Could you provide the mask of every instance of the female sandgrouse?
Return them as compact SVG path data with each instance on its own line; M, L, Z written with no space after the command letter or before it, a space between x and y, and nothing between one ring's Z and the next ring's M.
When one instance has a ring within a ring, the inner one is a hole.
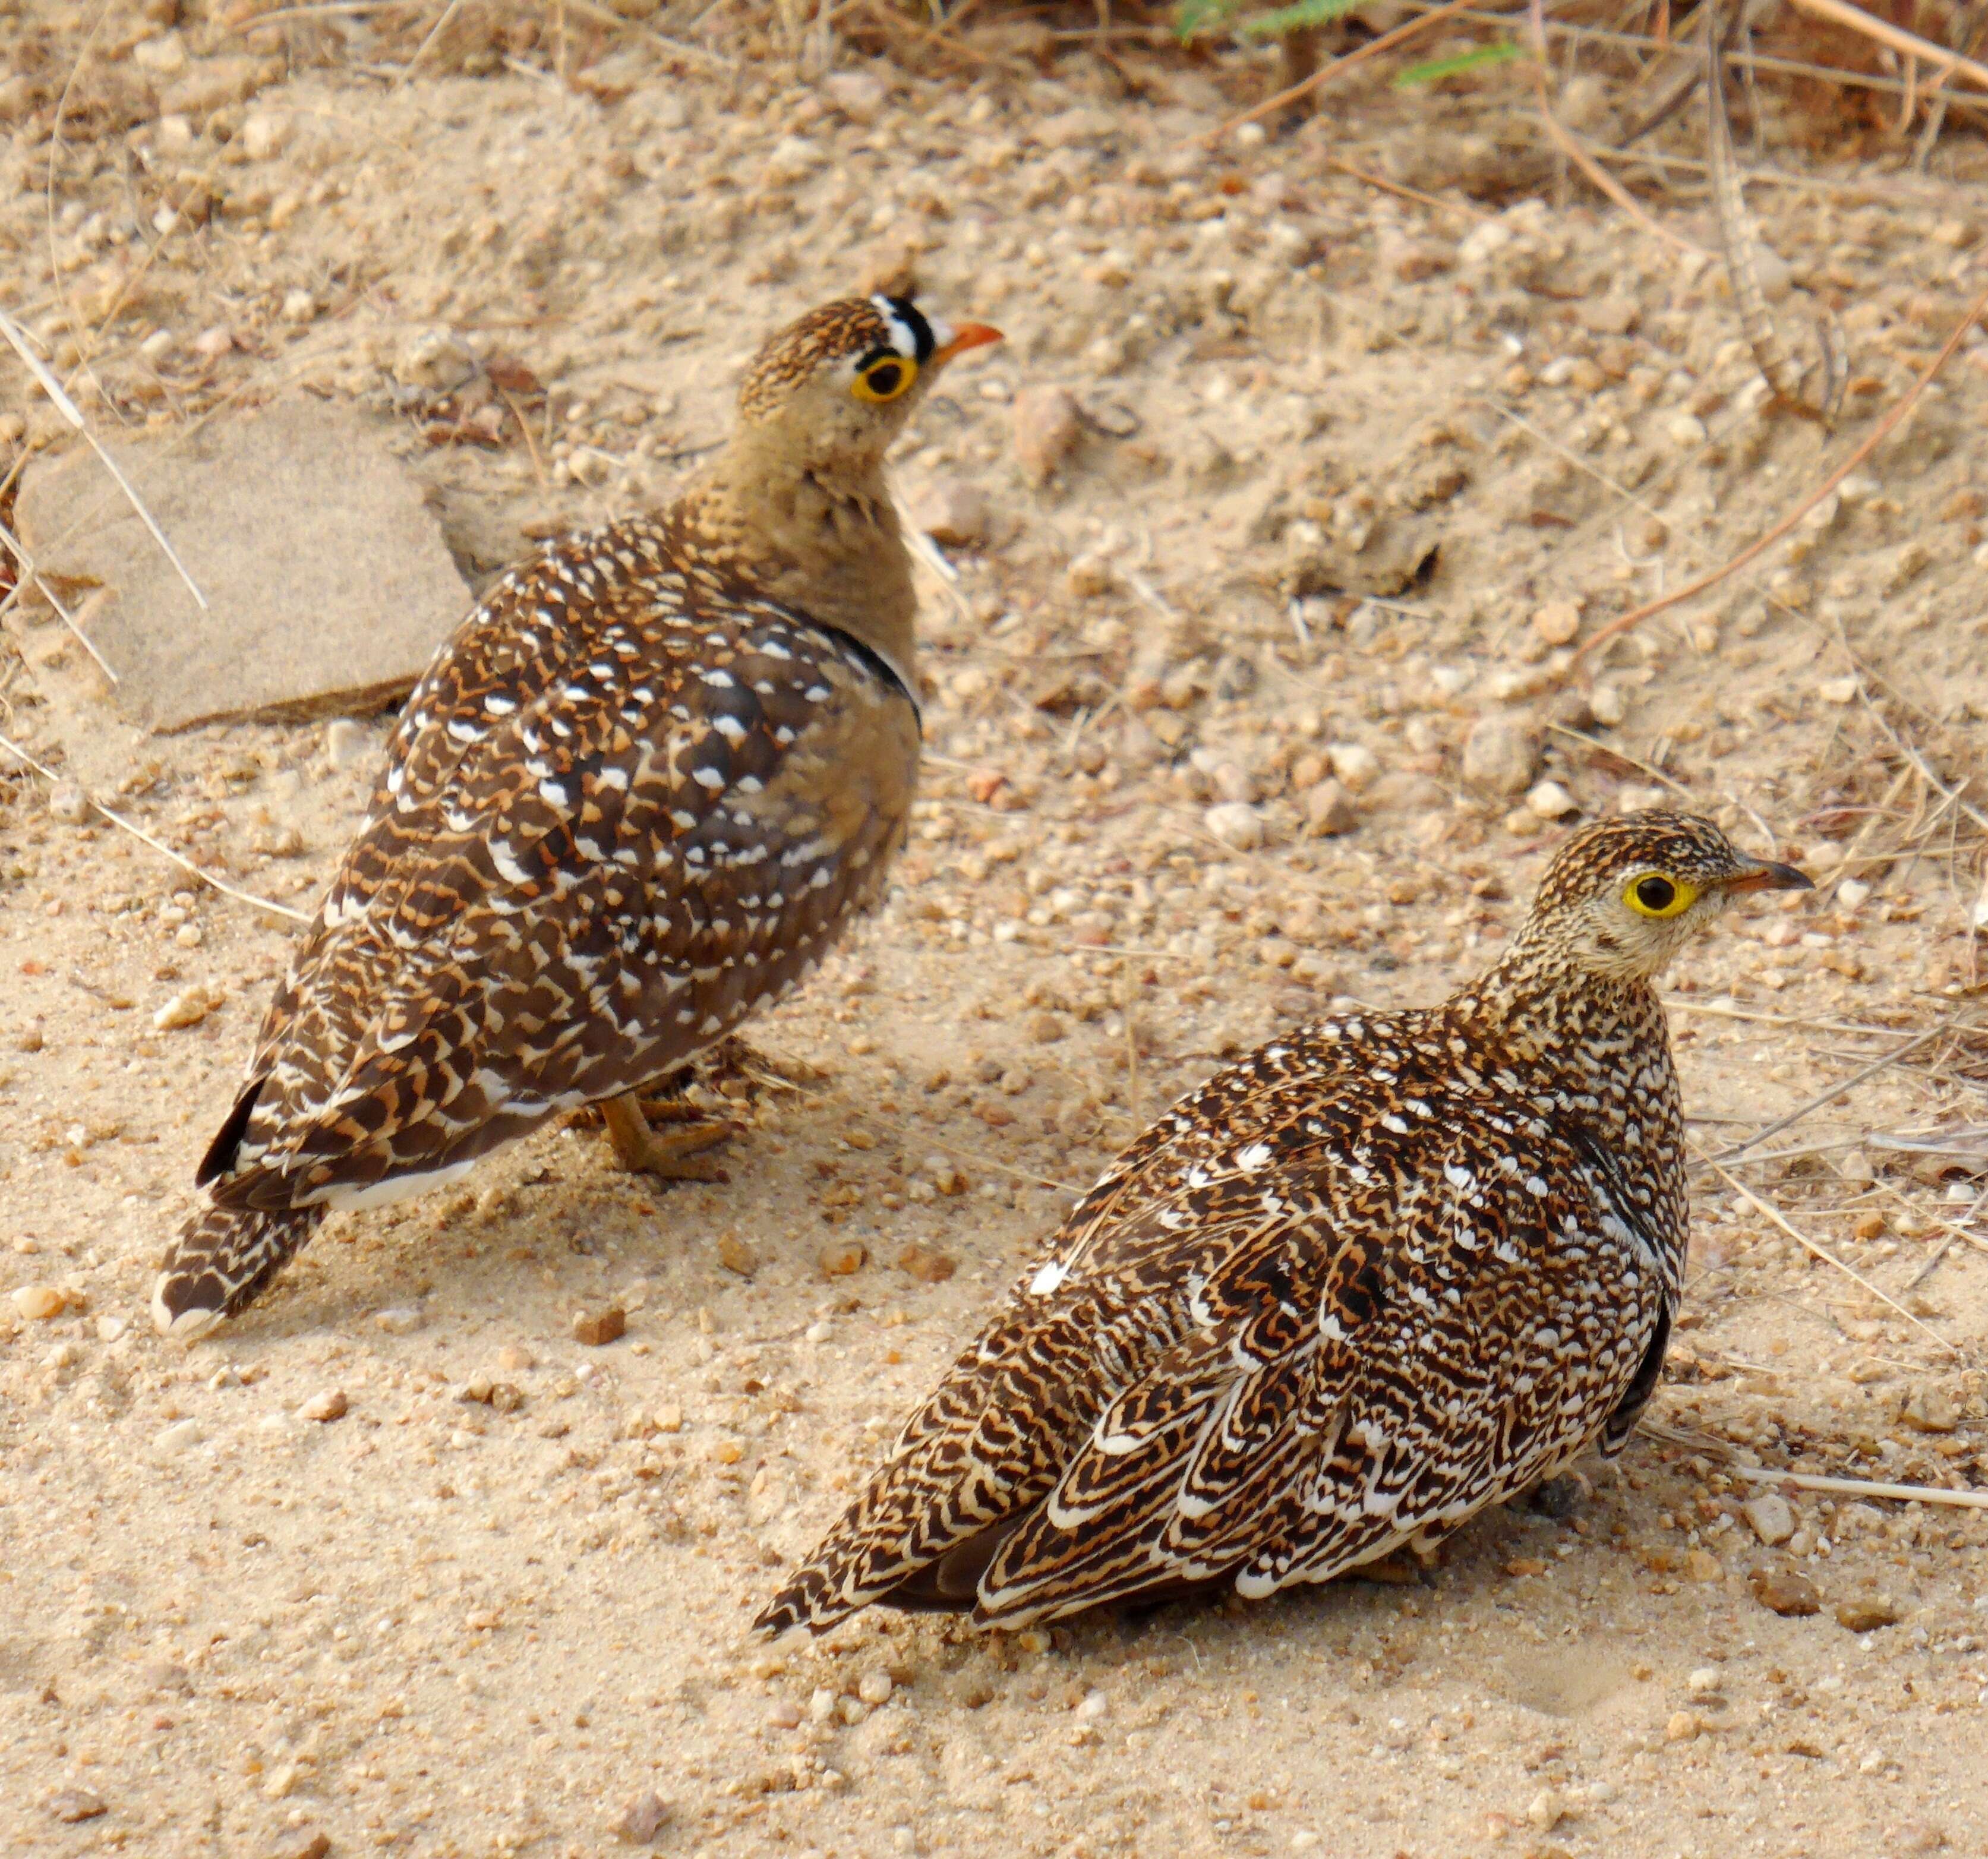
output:
M1524 927L1495 967L1436 1009L1334 1017L1269 1043L1195 1091L1125 1151L1072 1212L1040 1262L905 1426L890 1459L757 1624L822 1630L867 1604L960 1610L1007 1625L1226 1583L1246 1597L1330 1578L1408 1544L1422 1549L1594 1442L1619 1449L1656 1384L1679 1296L1688 1233L1682 1123L1665 1017L1651 983L1689 937L1737 892L1807 886L1799 871L1744 856L1706 820L1652 812L1587 828L1558 852Z
M207 1198L171 1247L154 1289L154 1319L162 1332L188 1337L249 1302L333 1208L368 1206L456 1178L488 1151L561 1111L598 1100L624 1164L668 1175L699 1172L684 1152L713 1140L708 1127L664 1138L649 1131L631 1093L675 1070L803 975L852 916L874 905L904 833L919 758L911 563L883 475L884 452L946 362L999 333L931 323L906 296L830 303L772 339L745 375L735 435L670 509L556 541L505 573L438 654L408 700L366 818L265 1018L245 1087L197 1171Z

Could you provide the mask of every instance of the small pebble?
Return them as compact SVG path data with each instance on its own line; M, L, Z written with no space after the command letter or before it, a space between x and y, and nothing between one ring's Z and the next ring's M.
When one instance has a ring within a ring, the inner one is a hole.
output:
M1952 1397L1939 1387L1915 1387L1908 1396L1900 1414L1904 1424L1918 1431L1932 1434L1948 1434L1955 1431L1958 1425L1958 1411Z
M95 810L79 783L67 779L56 781L50 789L46 806L50 816L64 825L81 825L90 820Z
M867 1248L860 1242L851 1240L837 1242L823 1247L817 1256L818 1266L824 1276L832 1277L851 1276L862 1269L867 1259Z
M505 1372L515 1374L530 1371L535 1365L536 1357L528 1347L516 1344L505 1346L498 1354L498 1367Z
M803 1713L800 1707L791 1700L780 1699L774 1702L769 1707L767 1715L768 1724L776 1729L789 1729L798 1727L803 1720Z
M1535 1796L1526 1810L1526 1818L1536 1830L1542 1833L1550 1832L1566 1816L1566 1804L1554 1790L1543 1789Z
M1526 795L1526 804L1528 810L1542 820L1558 820L1578 811L1578 802L1560 782L1548 779L1537 783Z
M315 1422L329 1423L343 1417L349 1409L348 1398L343 1391L335 1388L322 1391L306 1401L298 1410L300 1418Z
M67 1301L62 1290L47 1285L30 1285L17 1288L12 1293L12 1302L22 1317L32 1320L49 1320L59 1315L65 1307Z
M164 1456L171 1457L185 1451L199 1442L202 1435L198 1422L190 1417L170 1425L156 1435L153 1442L154 1448Z
M1243 802L1222 802L1207 808L1202 818L1208 833L1220 843L1237 850L1252 850L1261 846L1264 836L1263 820L1256 808Z
M670 1807L653 1791L647 1791L635 1796L624 1810L616 1827L617 1836L624 1843L637 1845L652 1844L670 1817Z
M1719 1558L1705 1550L1695 1548L1689 1551L1683 1560L1682 1572L1687 1579L1700 1583L1712 1583L1723 1579L1723 1568Z
M259 111L252 113L243 122L237 141L245 155L252 161L266 160L282 152L288 140L289 124L287 117L276 112Z
M956 1262L948 1255L939 1250L915 1244L906 1247L897 1259L898 1268L920 1282L934 1285L949 1279L956 1273Z
M1337 743L1329 745L1325 752L1333 773L1347 791L1357 796L1371 787L1382 772L1379 757L1371 749L1360 744Z
M1750 1499L1742 1507L1743 1516L1759 1540L1764 1544L1773 1547L1787 1541L1794 1534L1797 1522L1790 1504L1778 1493L1770 1492Z
M889 1701L894 1692L894 1682L888 1671L878 1670L865 1673L858 1683L857 1695L863 1702L873 1708L880 1707Z
M1067 1028L1062 1019L1053 1012L1043 1012L1033 1015L1027 1024L1027 1034L1031 1042L1040 1044L1055 1043L1067 1036Z
M1538 752L1537 739L1529 726L1514 718L1496 714L1480 717L1465 740L1461 770L1466 785L1492 794L1514 796L1524 793L1530 785Z
M399 1335L411 1333L421 1327L422 1315L418 1308L412 1306L387 1306L374 1313L374 1327L385 1333Z
M1702 1667L1692 1671L1686 1678L1686 1690L1694 1698L1717 1695L1722 1691L1723 1675L1716 1667Z
M351 768L370 759L370 741L364 726L352 718L336 718L326 725L324 738L324 752L327 762L334 769Z
M718 1262L724 1269L749 1279L756 1273L759 1264L754 1249L734 1231L728 1229L719 1235L716 1248Z
M1763 1569L1753 1578L1753 1598L1770 1613L1799 1619L1823 1611L1823 1597L1807 1575L1795 1575L1794 1569Z
M1335 837L1353 830L1358 823L1353 801L1345 786L1337 779L1328 777L1317 782L1305 793L1304 806L1308 830L1320 837Z
M330 1837L322 1829L305 1827L289 1830L279 1836L270 1850L271 1859L325 1859L332 1850Z
M1881 1597L1870 1597L1839 1602L1834 1613L1838 1624L1852 1633L1865 1633L1895 1624L1900 1617L1900 1609L1890 1599Z
M79 1789L66 1789L57 1793L49 1802L49 1812L56 1820L66 1824L79 1824L103 1816L107 1810L106 1803L100 1796L90 1791Z
M575 1340L587 1347L601 1347L615 1341L626 1333L626 1314L619 1306L610 1306L597 1312L583 1311L576 1313L572 1320L571 1330Z
M935 482L914 505L914 519L926 534L941 546L970 549L979 547L987 541L990 526L990 510L987 496L977 485L949 479Z
M1531 629L1538 637L1548 644L1559 647L1570 643L1578 634L1581 615L1577 604L1571 601L1556 601L1543 605L1531 617Z
M1693 1712L1681 1709L1672 1714L1666 1723L1665 1735L1667 1742L1688 1742L1697 1737L1701 1726L1699 1720Z
M153 1016L154 1029L162 1031L185 1029L201 1024L219 1002L206 988L196 985L177 992L156 1011Z
M1082 432L1076 403L1066 390L1055 386L1035 386L1023 390L1015 398L1013 410L1013 442L1015 455L1026 476L1038 486L1045 484L1075 449Z
M306 323L313 320L319 313L319 304L312 292L299 286L288 290L284 296L281 313L285 321L298 323Z

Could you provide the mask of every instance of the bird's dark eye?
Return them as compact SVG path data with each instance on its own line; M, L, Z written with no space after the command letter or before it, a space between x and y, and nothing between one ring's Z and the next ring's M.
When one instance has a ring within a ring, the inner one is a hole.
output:
M895 391L901 376L901 370L895 363L884 363L878 366L870 371L867 379L872 392L881 396L888 396Z
M1675 887L1668 880L1662 877L1652 876L1641 880L1636 887L1637 900L1648 910L1654 913L1660 913L1668 909L1675 897Z

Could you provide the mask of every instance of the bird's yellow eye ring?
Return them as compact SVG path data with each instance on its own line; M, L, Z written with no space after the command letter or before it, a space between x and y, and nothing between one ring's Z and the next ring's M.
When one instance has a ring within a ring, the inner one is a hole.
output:
M1697 887L1682 879L1658 873L1646 873L1633 880L1623 894L1623 901L1633 912L1646 918L1662 920L1679 917L1696 901L1700 894Z
M870 360L861 367L850 391L857 399L876 404L885 403L901 397L911 386L917 377L918 363L913 357L889 354Z

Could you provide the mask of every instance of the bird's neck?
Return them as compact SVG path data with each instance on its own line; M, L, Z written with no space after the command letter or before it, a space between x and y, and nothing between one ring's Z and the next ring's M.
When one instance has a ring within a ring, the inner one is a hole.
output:
M1452 999L1450 1010L1468 1022L1483 1043L1523 1077L1542 1079L1552 1095L1577 1109L1597 1134L1614 1141L1631 1127L1668 1129L1679 1113L1665 1012L1649 980L1600 975L1583 968L1527 927L1501 959Z
M671 513L698 559L759 594L818 622L844 631L878 654L915 695L915 603L911 558L884 478L881 459L824 461L796 455L773 436L750 427L742 429L685 489Z

